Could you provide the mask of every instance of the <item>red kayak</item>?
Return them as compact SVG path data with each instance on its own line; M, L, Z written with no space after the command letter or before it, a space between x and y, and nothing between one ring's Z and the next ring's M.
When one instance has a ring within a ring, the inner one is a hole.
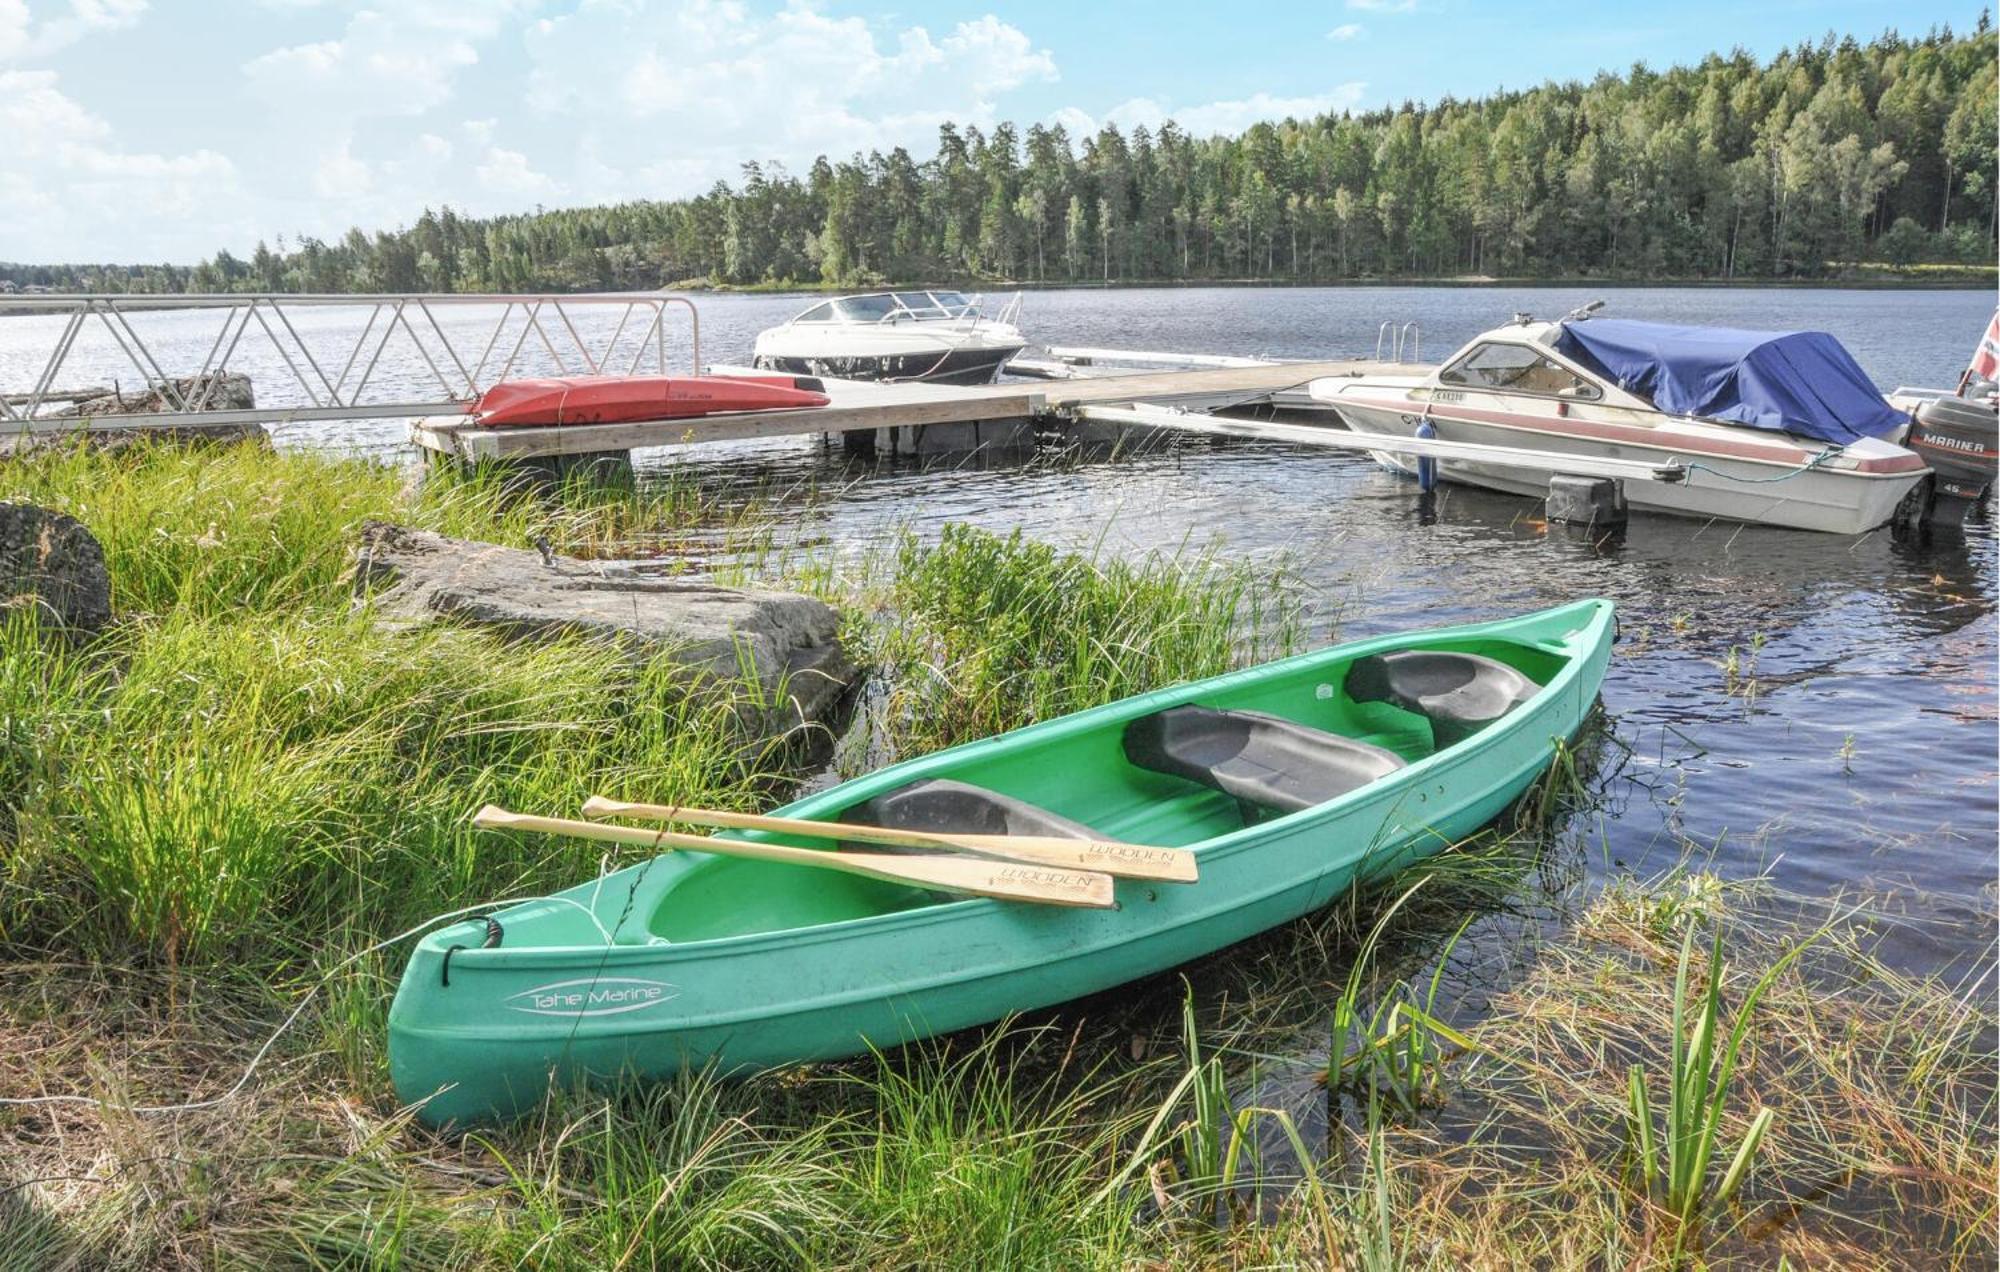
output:
M511 380L491 386L471 409L479 425L490 427L554 426L620 423L690 418L723 412L782 410L823 406L829 404L817 381L789 376L661 376L627 377L608 376Z

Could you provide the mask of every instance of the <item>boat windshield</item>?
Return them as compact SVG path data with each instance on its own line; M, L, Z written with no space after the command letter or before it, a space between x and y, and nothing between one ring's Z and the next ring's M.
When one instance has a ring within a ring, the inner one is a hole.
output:
M896 312L898 307L895 297L885 294L875 294L840 298L832 302L836 311L843 320L853 322L876 322L886 319Z
M1596 386L1533 349L1506 343L1485 343L1477 346L1445 368L1437 376L1441 384L1493 389L1585 399L1595 399L1602 396Z
M954 316L928 292L906 293L896 293L895 299L910 316L919 319L934 319Z
M796 321L825 321L828 305L840 321L855 323L946 320L976 316L976 304L957 291L910 291L895 293L881 293L838 298L800 316Z

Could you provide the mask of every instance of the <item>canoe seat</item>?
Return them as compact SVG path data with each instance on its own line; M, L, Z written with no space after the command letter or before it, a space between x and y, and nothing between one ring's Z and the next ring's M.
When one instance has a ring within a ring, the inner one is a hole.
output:
M1515 669L1488 657L1458 652L1417 650L1374 655L1355 660L1345 682L1346 695L1358 702L1386 702L1429 719L1435 746L1442 750L1495 721L1538 692L1541 687Z
M1085 839L1103 838L1095 830L1027 802L967 783L941 778L919 780L874 797L845 811L844 820L895 829L944 833L1048 836ZM871 851L884 851L877 845Z
M1123 735L1124 754L1135 766L1184 778L1220 790L1257 809L1289 813L1322 804L1405 766L1403 759L1388 750L1260 712L1219 710L1185 704L1130 721Z

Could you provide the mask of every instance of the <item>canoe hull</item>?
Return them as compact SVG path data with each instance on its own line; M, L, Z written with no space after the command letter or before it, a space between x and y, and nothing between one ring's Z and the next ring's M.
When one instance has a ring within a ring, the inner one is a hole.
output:
M1355 883L1378 879L1475 831L1501 813L1546 767L1558 741L1575 733L1593 704L1609 653L1610 605L1594 602L1549 613L1571 615L1579 650L1540 694L1493 726L1485 744L1453 746L1329 804L1195 844L1202 880L1191 886L1120 879L1116 911L1080 911L976 900L927 905L853 922L687 943L457 951L446 984L440 951L450 943L478 944L466 926L427 938L406 974L391 1014L391 1067L398 1091L434 1123L505 1116L529 1108L557 1084L630 1073L662 1077L688 1066L754 1069L883 1049L1109 989L1219 950L1325 906ZM592 902L610 913L644 910L655 883L634 869L607 878ZM942 752L859 781L885 787L949 765L955 752ZM1203 687L1185 686L1108 708L1136 715ZM793 806L800 816L819 811L827 793ZM1034 727L1054 730L1098 712ZM662 858L651 870L686 864Z

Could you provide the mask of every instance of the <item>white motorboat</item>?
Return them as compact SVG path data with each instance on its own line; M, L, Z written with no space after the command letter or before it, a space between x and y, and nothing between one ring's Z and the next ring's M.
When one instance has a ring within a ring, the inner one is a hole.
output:
M758 368L797 374L846 379L964 384L990 383L1008 361L1026 346L1012 320L1020 308L1018 295L996 319L982 317L978 301L956 291L905 290L839 297L814 304L784 324L762 331L755 341L753 363Z
M1517 321L1478 336L1436 368L1315 380L1310 391L1358 432L1415 436L1509 448L1530 461L1521 465L1446 459L1436 460L1441 478L1507 492L1542 497L1563 459L1613 459L1682 465L1684 480L1625 482L1627 503L1636 510L1853 534L1881 525L1931 472L1929 437L1911 438L1912 416L1890 404L1833 336L1813 332L1771 333L1590 318L1584 309L1555 322ZM1377 451L1377 460L1400 471L1414 471L1418 461ZM1982 490L1994 474L1990 438L1983 448ZM1536 451L1551 455L1550 469L1532 466Z

